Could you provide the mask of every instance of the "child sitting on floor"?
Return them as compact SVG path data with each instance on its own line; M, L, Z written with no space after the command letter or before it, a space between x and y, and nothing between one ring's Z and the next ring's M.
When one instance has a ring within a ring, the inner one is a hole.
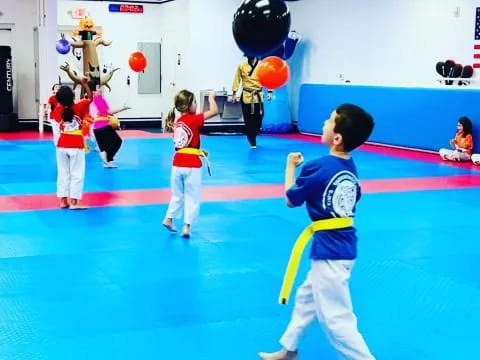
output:
M470 161L472 154L473 145L472 128L472 123L469 118L464 116L459 119L457 125L457 132L455 138L450 141L451 146L456 150L445 149L445 148L440 149L439 153L443 160L458 161Z

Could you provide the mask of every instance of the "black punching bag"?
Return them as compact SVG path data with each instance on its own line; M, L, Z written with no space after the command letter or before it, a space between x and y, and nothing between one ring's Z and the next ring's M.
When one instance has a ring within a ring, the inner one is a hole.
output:
M9 114L13 112L13 82L11 48L8 46L0 46L0 114Z
M8 46L0 46L0 131L18 131L19 125L17 115L13 111L13 78L12 65L11 48Z
M233 36L239 48L248 56L257 56L262 57L278 49L284 42L289 32L291 19L289 9L283 0L244 0L234 15L234 19L232 25Z

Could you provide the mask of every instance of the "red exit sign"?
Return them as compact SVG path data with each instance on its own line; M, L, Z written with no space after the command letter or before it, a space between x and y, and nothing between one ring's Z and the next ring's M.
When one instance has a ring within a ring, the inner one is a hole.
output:
M142 13L144 12L143 7L143 5L123 4L109 4L109 11L111 12L132 13Z

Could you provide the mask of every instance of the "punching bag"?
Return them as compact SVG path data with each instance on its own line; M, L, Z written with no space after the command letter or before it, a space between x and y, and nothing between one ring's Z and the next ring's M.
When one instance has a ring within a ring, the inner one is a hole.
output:
M0 46L0 114L9 114L13 112L13 82L11 48L8 46Z
M0 131L14 131L18 130L18 120L17 115L13 111L13 76L12 65L11 48L8 46L0 46Z
M286 85L273 91L273 99L269 101L266 98L266 94L264 94L264 116L261 131L263 133L285 133L292 132L293 128L291 121L291 113L289 105L287 86Z

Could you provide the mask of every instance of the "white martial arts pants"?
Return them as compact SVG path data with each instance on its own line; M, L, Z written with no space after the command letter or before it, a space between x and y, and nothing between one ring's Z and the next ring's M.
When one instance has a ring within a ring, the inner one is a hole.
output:
M66 197L74 199L81 199L83 190L85 171L85 153L84 149L74 148L66 148L58 147L56 152L57 156L57 166L58 170L57 183L57 197Z
M183 215L185 224L192 224L199 214L201 190L201 186L202 168L195 168L179 167L173 166L171 174L171 198L166 216L168 218L178 218Z
M359 360L370 360L374 359L357 327L357 319L353 312L348 283L354 262L353 260L313 260L311 264L311 268L306 280L297 290L294 309L292 314L292 318L280 341L281 345L289 351L296 351L299 341L307 327L317 317L329 340L336 350L340 359Z
M468 153L460 151L442 148L439 151L440 156L445 160L460 161L470 161L470 156Z
M472 162L477 165L480 165L480 154L473 154L471 157Z
M60 136L60 132L59 125L55 120L51 119L50 120L50 124L52 129L53 141L53 142L56 147Z

